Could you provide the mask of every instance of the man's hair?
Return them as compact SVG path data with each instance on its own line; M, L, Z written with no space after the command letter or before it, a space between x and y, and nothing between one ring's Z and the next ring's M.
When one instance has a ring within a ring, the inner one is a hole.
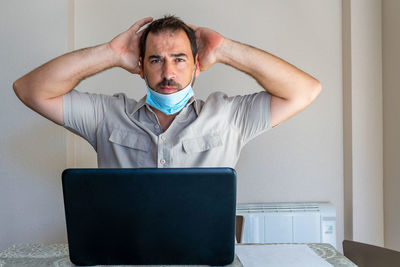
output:
M192 51L193 59L196 60L197 50L196 38L194 30L183 22L182 20L175 16L171 15L167 15L162 18L153 21L144 29L140 39L140 55L144 61L146 46L146 40L149 33L150 32L154 34L162 33L167 32L174 32L180 29L184 30L189 39Z

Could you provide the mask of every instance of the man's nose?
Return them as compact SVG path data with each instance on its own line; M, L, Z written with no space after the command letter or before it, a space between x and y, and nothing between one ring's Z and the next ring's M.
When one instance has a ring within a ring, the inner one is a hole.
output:
M168 62L170 61L165 61L163 65L163 69L162 72L163 78L168 79L175 79L175 68L173 64L174 63Z

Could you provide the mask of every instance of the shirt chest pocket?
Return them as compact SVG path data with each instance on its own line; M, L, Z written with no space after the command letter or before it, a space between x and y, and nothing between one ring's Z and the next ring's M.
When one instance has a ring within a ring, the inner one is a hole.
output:
M197 153L207 151L220 146L223 144L220 135L207 135L199 137L182 140L183 148L186 153Z
M109 137L109 141L115 144L117 144L124 147L147 152L150 150L150 141L148 137L144 135L129 131L122 130L118 129L114 129Z

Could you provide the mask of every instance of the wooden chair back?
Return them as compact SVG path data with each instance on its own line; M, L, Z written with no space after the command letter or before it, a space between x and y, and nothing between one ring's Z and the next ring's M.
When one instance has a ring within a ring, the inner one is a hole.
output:
M343 240L343 249L344 255L353 262L360 267L400 267L400 252L393 250L381 247L358 242L347 240Z

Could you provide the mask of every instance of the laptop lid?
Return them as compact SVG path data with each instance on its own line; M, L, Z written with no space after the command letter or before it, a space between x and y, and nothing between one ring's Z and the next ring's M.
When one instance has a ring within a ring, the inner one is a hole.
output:
M70 259L75 265L154 265L167 264L226 265L231 263L234 259L236 199L236 171L230 168L145 168L141 169L68 169L63 172L62 179Z

